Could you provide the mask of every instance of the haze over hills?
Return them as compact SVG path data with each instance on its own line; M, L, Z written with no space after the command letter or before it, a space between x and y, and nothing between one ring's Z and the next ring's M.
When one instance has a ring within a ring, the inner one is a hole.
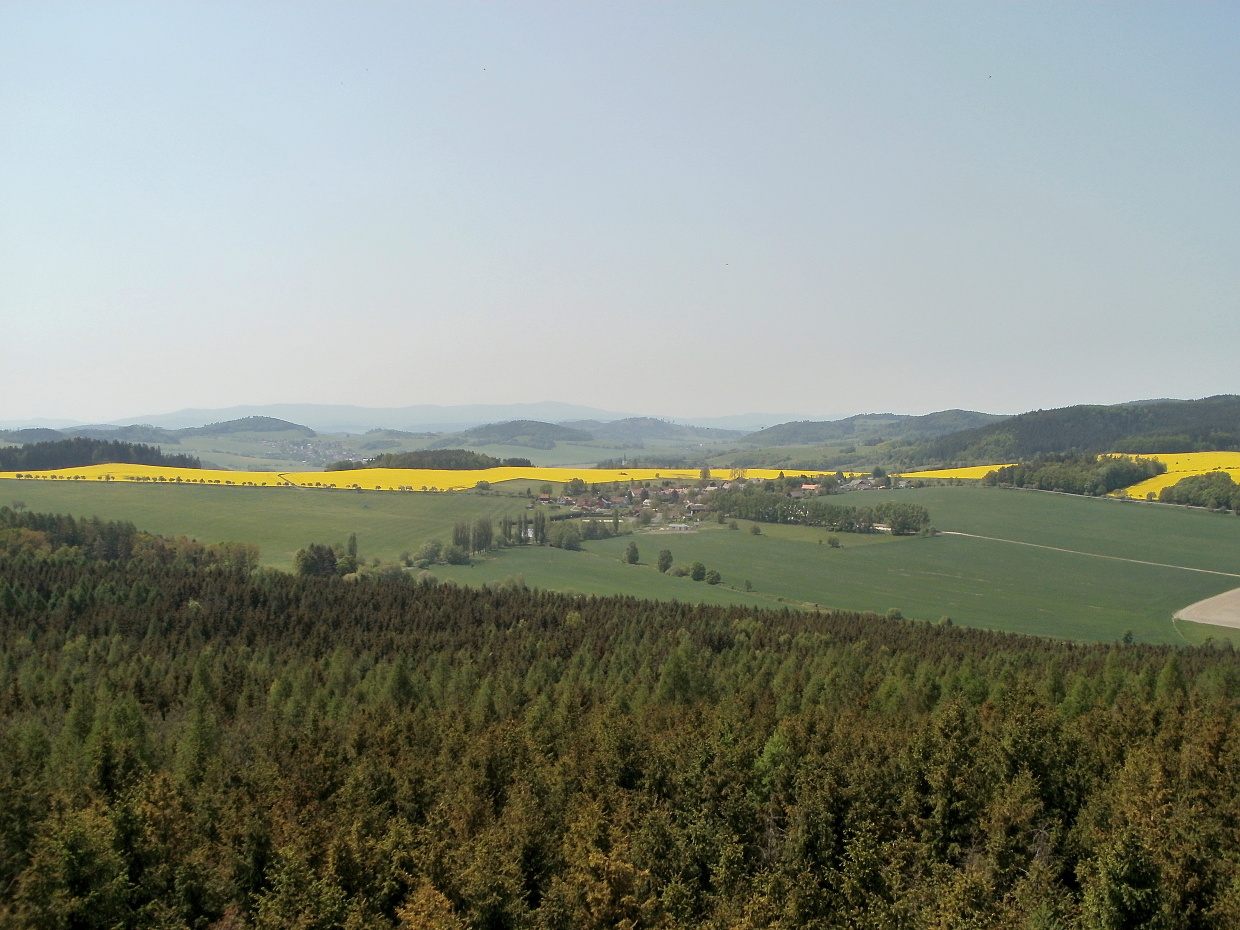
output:
M688 424L675 421L650 417L634 417L604 423L597 421L576 421L563 424L587 431L597 439L616 442L640 442L652 440L683 441L708 441L712 442L738 440L744 436L746 431Z
M635 417L634 413L608 410L567 403L549 401L537 403L449 405L417 405L385 408L354 405L311 404L280 404L246 405L223 408L188 408L169 413L122 418L102 424L62 419L35 418L0 422L0 429L46 428L57 429L83 428L104 429L125 426L147 425L176 430L256 416L271 417L303 425L325 434L364 433L379 429L412 432L454 432L489 424L519 420L559 423L587 420L603 423ZM804 413L752 412L708 417L665 417L672 423L747 432L796 419L807 419ZM819 415L818 419L829 419L833 417Z
M526 418L500 420L453 430L447 423L415 433L387 425L362 435L320 434L313 426L272 416L255 415L177 429L151 424L0 430L0 443L25 444L73 437L167 446L191 442L196 450L207 454L306 464L372 455L376 451L506 446L556 452L543 463L586 463L609 458L613 449L651 449L696 459L732 455L739 464L757 465L735 455L783 454L795 468L806 463L795 457L800 446L830 464L920 466L1024 461L1043 453L1165 453L1240 449L1240 395L1223 395L1198 400L1140 401L1106 406L1086 405L1007 416L954 409L918 416L887 413L861 414L836 420L796 420L751 433L684 424L651 417L579 418L556 422ZM512 410L513 406L440 408L440 412L470 410L476 413ZM570 405L549 404L552 411L581 410ZM238 459L227 467L244 468L247 462ZM371 408L368 416L385 413Z
M168 445L179 444L182 437L200 436L204 437L259 436L281 434L281 438L290 438L290 434L302 438L312 438L317 435L314 430L302 425L270 417L251 416L232 420L179 429L168 429L148 424L113 427L109 426L67 427L59 429L37 428L14 430L0 430L0 441L15 443L26 443L56 441L68 438L84 438L123 442Z
M180 429L252 416L267 416L298 423L327 434L363 433L376 429L387 429L411 432L454 432L494 423L524 420L559 423L588 420L604 423L631 418L636 414L552 401L539 403L481 405L420 405L386 408L343 405L293 404L249 405L226 408L189 408L171 413L125 418L106 425L152 425L170 429ZM714 428L748 431L803 416L793 413L772 413L756 412L714 417L686 418L667 418L670 422ZM13 422L13 426L54 425L50 423ZM69 426L70 421L57 421L56 426Z

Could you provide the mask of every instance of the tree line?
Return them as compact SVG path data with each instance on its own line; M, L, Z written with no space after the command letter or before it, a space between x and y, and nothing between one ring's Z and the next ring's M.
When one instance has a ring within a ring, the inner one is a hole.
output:
M784 523L825 527L839 532L860 533L873 532L878 523L887 526L894 535L914 534L930 528L929 510L920 505L894 500L882 501L872 506L838 505L820 497L795 498L770 490L759 489L748 485L743 489L714 492L710 499L711 506L721 515L767 523Z
M10 557L54 558L58 562L82 563L87 561L128 562L139 566L166 565L200 568L222 568L250 571L259 565L259 548L253 543L226 542L203 544L184 536L168 537L139 531L132 523L35 512L4 506L0 508L0 552Z
M1172 486L1161 489L1158 499L1163 502L1204 507L1214 510L1230 510L1240 515L1240 487L1227 472L1219 471L1184 478Z
M384 453L374 458L361 461L345 460L334 462L325 467L325 471L334 471L370 468L464 470L486 469L500 467L530 467L532 463L528 458L509 458L501 459L470 450L458 449L433 449L398 453Z
M33 471L80 467L97 464L137 464L198 469L202 467L199 457L187 454L167 454L157 447L138 443L76 437L68 439L30 443L17 447L0 448L0 471Z
M1010 486L1075 494L1100 496L1140 482L1166 472L1166 465L1155 459L1122 456L1064 455L1039 456L1029 463L1001 467L984 476L982 483L991 486Z

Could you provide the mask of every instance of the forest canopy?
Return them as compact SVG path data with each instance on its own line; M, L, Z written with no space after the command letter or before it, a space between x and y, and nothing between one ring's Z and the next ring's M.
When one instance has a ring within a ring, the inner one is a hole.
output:
M40 533L47 544L0 547L0 924L45 927L821 927L1234 927L1240 919L1240 666L1232 649L1081 645L844 612L773 612L420 583L407 576L343 580L96 551L90 537L141 538L129 526L0 511L7 539Z

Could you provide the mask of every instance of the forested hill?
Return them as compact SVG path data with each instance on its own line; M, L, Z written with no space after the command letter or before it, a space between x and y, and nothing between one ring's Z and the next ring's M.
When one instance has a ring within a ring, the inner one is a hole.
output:
M975 428L1005 419L999 415L954 409L918 416L891 414L862 414L835 421L800 421L785 423L752 433L743 437L742 441L762 447L823 444L827 443L872 438L892 439L929 437Z
M907 464L1027 461L1041 454L1122 452L1131 454L1226 450L1240 450L1240 395L1222 395L1193 401L1168 401L1107 406L1079 406L1030 412L993 424L932 439L900 454Z
M403 576L345 581L249 571L244 564L101 556L84 546L67 558L47 550L74 528L20 518L0 530L0 926L20 927L628 928L1098 927L1235 928L1240 917L1240 674L1231 649L1077 645L847 613L779 613L533 592L516 581L500 590L428 585Z
M184 454L166 454L156 447L126 442L77 437L55 441L30 443L19 447L0 448L0 471L30 471L76 467L97 464L140 464L190 468L201 468L201 461L195 456Z
M456 445L512 445L538 449L552 449L559 441L589 441L594 437L589 432L560 425L532 420L517 420L501 423L487 424L452 434L445 434L432 444L436 449Z
M199 427L186 428L174 431L176 435L227 436L237 434L256 434L291 433L304 438L313 438L318 434L309 427L272 417L258 416L251 416L233 420L209 424Z
M646 441L666 440L684 442L695 442L704 441L713 442L737 440L745 435L745 431L687 425L651 417L633 417L604 423L599 421L580 421L561 424L588 432L597 440L640 444Z

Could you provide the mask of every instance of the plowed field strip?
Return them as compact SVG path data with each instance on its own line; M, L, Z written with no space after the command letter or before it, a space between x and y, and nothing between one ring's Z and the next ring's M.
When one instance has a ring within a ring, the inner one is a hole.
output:
M1175 619L1198 623L1235 628L1240 628L1240 587L1219 595L1196 602L1176 612Z

